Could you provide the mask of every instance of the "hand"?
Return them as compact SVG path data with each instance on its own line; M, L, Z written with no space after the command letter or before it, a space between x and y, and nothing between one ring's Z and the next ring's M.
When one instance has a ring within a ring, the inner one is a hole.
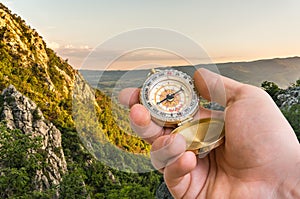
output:
M133 129L147 141L152 144L151 159L155 167L163 172L165 181L170 191L175 198L278 198L299 197L300 175L300 150L298 141L291 127L267 93L259 88L237 82L233 80L216 74L204 69L200 69L194 74L195 85L202 97L217 102L226 107L224 112L225 128L225 143L214 150L203 159L198 158L191 152L185 150L185 139L180 135L169 135L172 129L160 127L152 121L149 112L139 103L138 98L139 89L128 88L121 92L119 98L121 103L131 106L130 117ZM201 118L210 117L223 117L220 113L201 108L197 116Z

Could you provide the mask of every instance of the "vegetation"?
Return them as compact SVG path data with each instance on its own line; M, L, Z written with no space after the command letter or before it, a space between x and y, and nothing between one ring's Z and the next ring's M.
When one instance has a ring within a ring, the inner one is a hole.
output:
M15 139L22 143L20 147L17 142L12 145L5 145L10 152L15 155L14 161L25 164L16 166L6 164L5 168L1 166L8 159L1 161L0 168L4 177L0 179L1 198L26 198L30 197L43 198L49 198L58 188L61 198L77 198L81 197L100 198L114 198L115 193L119 193L119 198L153 198L156 190L162 180L162 176L156 172L151 172L142 174L121 172L108 167L95 159L85 147L75 128L72 116L72 86L76 72L66 61L59 58L53 50L47 48L41 37L34 30L30 29L20 17L11 14L9 10L0 3L0 9L4 10L1 16L0 20L12 19L15 26L13 31L10 22L0 28L0 92L11 84L19 91L34 101L42 111L46 119L50 120L62 133L62 145L69 171L64 175L59 187L45 190L41 192L34 191L33 180L34 172L41 167L47 166L38 158L43 158L43 150L33 154L31 159L25 160L29 153L22 152L31 147L38 148L39 140L27 140L21 136L27 136L29 132L23 133L16 131L20 135ZM130 129L127 122L123 122L123 127L119 128L115 121L116 117L121 120L126 119L127 113L111 104L111 100L98 90L95 95L99 106L97 114L99 119L99 127L110 142L122 149L134 153L148 153L150 148L145 142L126 133ZM136 160L129 157L120 157L120 164L123 159L135 163ZM3 132L12 133L4 127L1 127ZM34 113L37 120L39 115ZM3 109L0 103L0 111ZM113 112L111 108L117 108ZM98 150L103 152L104 148ZM4 150L3 154L8 152ZM4 189L11 192L5 192Z
M280 94L284 94L290 90L300 87L300 79L295 82L296 83L291 84L289 88L286 89L282 89L277 86L274 82L270 82L266 81L262 83L262 87L272 98L280 108L282 112L289 122L293 128L299 141L300 141L300 102L296 103L294 103L290 106L282 106L282 102L278 99Z
M300 141L300 104L293 104L289 109L287 108L281 109L284 115L287 119L293 128L299 141Z
M36 190L37 183L35 179L37 170L42 170L48 166L45 156L45 151L41 151L41 137L32 137L30 133L25 134L18 130L11 130L7 129L4 123L0 123L0 193L0 198L51 198L55 193L55 187L45 190L41 192Z
M261 86L272 98L276 103L278 99L277 98L278 94L280 94L282 90L283 89L280 89L278 85L276 83L268 81L264 81L261 85Z

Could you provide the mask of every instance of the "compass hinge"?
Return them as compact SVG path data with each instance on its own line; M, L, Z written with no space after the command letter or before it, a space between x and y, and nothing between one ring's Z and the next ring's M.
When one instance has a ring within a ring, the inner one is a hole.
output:
M189 117L187 118L179 123L178 122L178 126L181 126L186 123L191 121L192 119L193 121L193 117Z

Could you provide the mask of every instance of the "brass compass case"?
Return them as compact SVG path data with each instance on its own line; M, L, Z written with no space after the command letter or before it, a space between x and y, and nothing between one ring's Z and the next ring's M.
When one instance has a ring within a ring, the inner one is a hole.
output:
M224 129L224 123L222 120L207 118L206 119L196 120L192 122L187 123L175 129L172 133L178 133L184 136L185 140L186 140L187 150L192 151L201 158L208 154L211 150L221 145L224 141L225 132Z
M177 70L172 69L160 70L151 69L152 70L142 87L140 93L140 101L149 111L153 120L161 126L170 127L178 127L171 133L179 133L185 137L187 145L187 149L195 152L199 157L203 157L212 149L222 144L224 136L224 121L209 118L208 119L192 121L195 114L199 109L199 99L198 94L195 89L193 79L187 74Z

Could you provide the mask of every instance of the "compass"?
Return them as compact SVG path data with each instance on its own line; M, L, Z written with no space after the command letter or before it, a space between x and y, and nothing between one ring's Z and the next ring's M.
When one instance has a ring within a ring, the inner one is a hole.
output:
M172 133L179 133L185 137L187 145L187 150L192 151L200 157L203 157L213 149L222 144L224 139L224 122L220 120L210 118L198 120L194 120L195 115L199 109L199 95L195 89L193 79L187 74L181 71L173 69L160 70L158 69L152 69L148 77L145 81L140 92L140 101L149 111L153 121L162 126L175 128Z
M199 98L195 90L192 78L186 74L177 70L170 69L166 70L152 70L151 74L145 82L142 88L141 92L140 99L142 103L150 112L154 121L164 126L173 127L179 124L191 119L198 109Z

